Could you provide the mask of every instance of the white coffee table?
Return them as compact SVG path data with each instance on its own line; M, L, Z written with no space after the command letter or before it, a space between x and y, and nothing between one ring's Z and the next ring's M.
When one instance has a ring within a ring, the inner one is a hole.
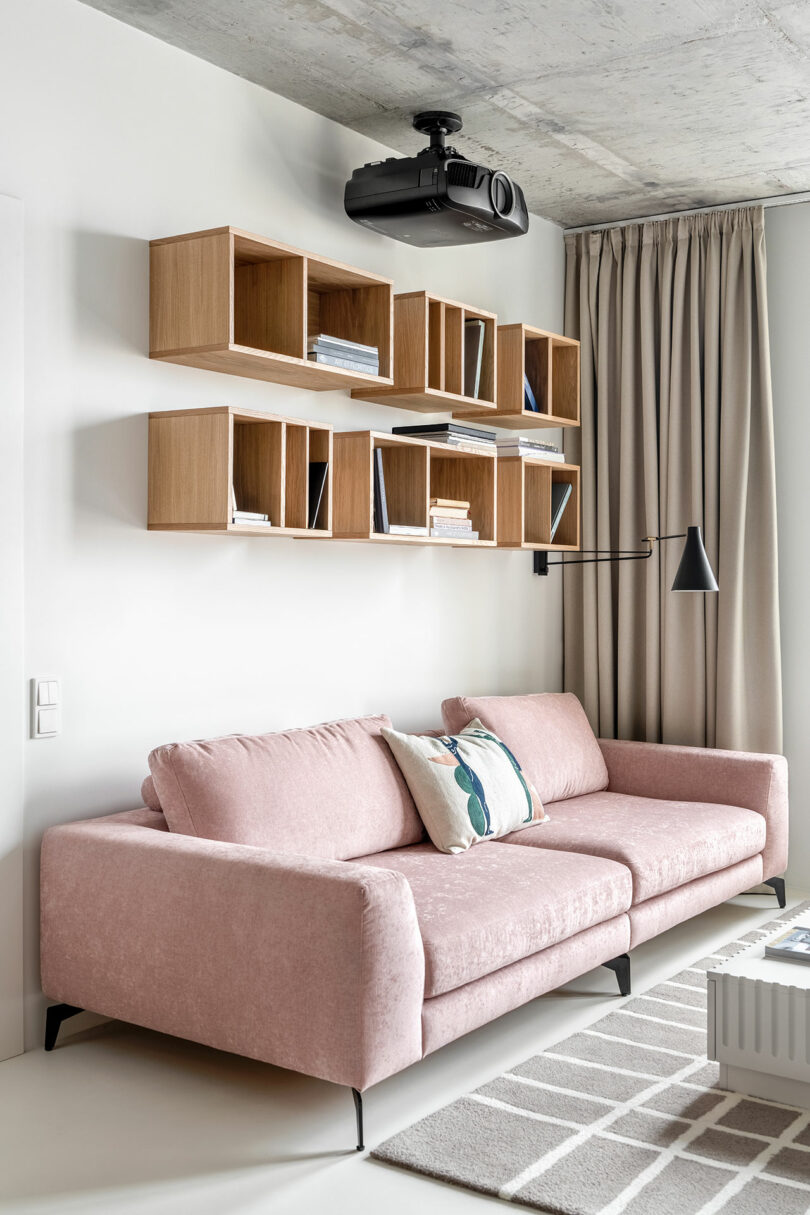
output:
M720 1087L803 1108L810 1108L810 964L765 958L764 942L708 972L708 1057L720 1062ZM810 921L809 914L773 933L773 940L789 929Z

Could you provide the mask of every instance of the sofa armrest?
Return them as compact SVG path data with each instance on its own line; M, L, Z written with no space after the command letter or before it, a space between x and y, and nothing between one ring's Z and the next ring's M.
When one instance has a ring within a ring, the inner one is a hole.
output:
M43 839L41 878L42 983L48 997L116 1018L361 1089L422 1058L421 1016L424 993L424 955L411 890L402 874L349 862L311 859L149 829L126 814L50 828Z
M788 837L788 764L783 756L683 746L601 739L599 743L608 769L610 791L663 799L714 803L744 807L765 816L767 833L763 859L763 878L769 878L781 874L787 863Z

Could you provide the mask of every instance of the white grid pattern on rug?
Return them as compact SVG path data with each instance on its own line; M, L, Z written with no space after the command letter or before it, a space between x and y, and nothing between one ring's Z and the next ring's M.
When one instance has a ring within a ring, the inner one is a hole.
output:
M561 1215L752 1215L772 1211L782 1215L807 1215L810 1210L810 1112L718 1088L718 1067L706 1061L706 971L770 935L810 908L806 902L622 1005L596 1023L407 1129L376 1149L373 1157L509 1201Z

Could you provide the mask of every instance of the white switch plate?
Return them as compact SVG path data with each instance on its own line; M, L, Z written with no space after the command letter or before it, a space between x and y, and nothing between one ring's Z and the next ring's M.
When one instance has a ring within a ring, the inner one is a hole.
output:
M43 676L30 680L30 735L32 739L49 738L58 735L61 730L61 687L59 679L54 676Z

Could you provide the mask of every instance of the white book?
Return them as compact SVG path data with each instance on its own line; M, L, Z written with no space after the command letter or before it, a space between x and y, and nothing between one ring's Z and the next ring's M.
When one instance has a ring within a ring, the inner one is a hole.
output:
M478 540L479 536L478 531L460 528L437 528L433 527L430 532L431 537L449 539Z
M425 536L429 533L427 527L415 525L402 525L390 524L388 534L406 536Z
M498 455L503 458L526 457L546 461L553 461L561 463L565 463L565 457L563 453L555 453L522 448L502 448L498 450Z

